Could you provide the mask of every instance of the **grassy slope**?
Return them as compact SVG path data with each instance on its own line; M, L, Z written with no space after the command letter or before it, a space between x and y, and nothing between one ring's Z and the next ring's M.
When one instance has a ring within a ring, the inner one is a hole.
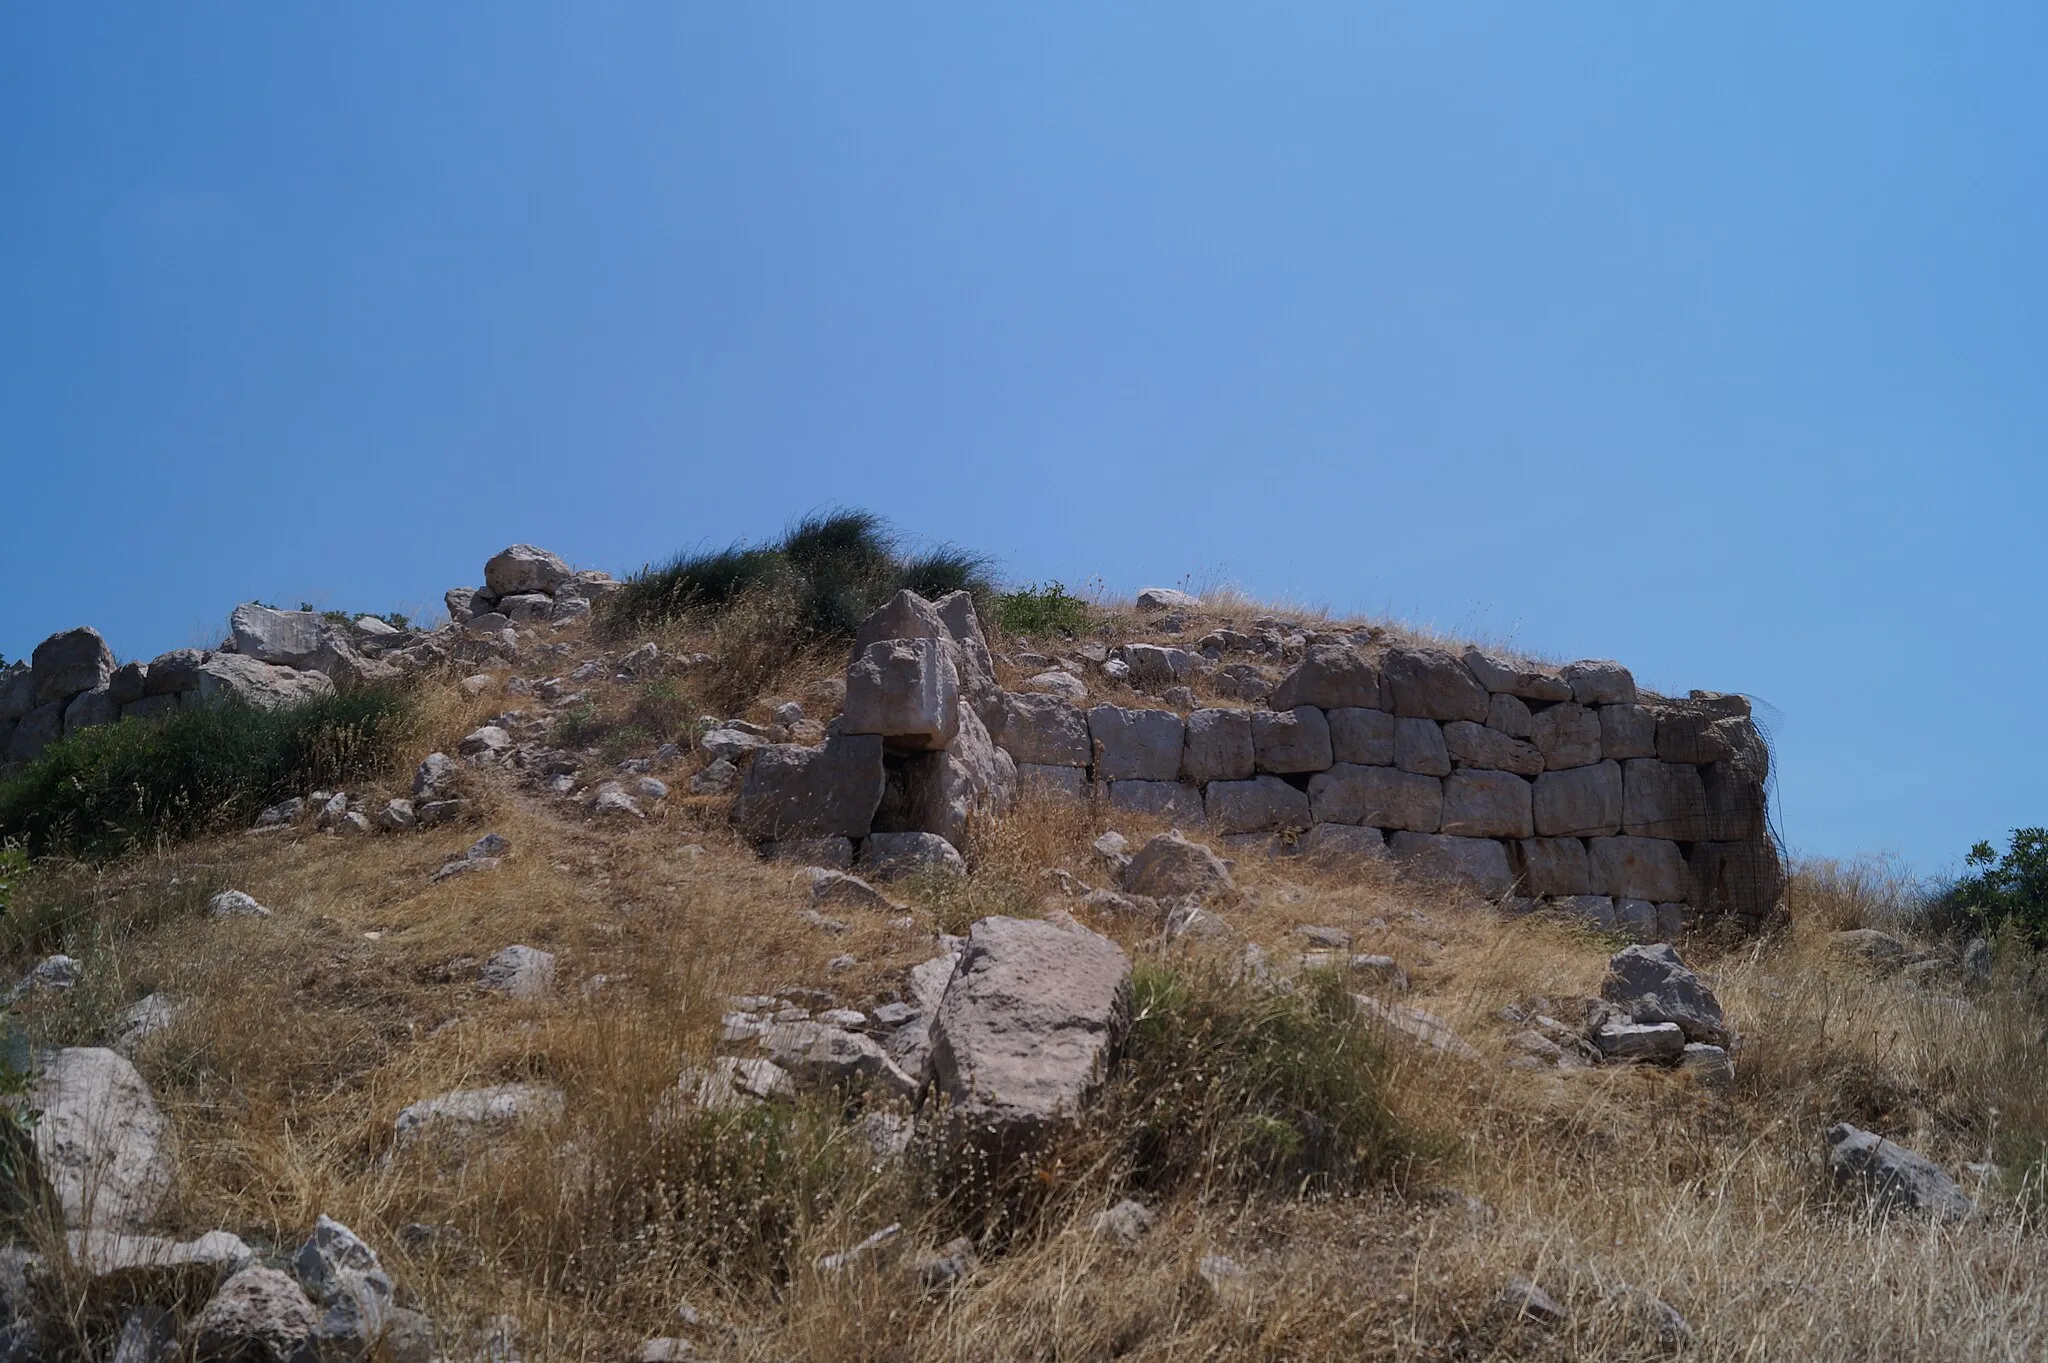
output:
M932 940L986 912L1037 912L1050 865L1103 884L1087 845L1099 828L1144 829L1071 809L1028 809L988 834L966 886L916 888L914 932L859 918L843 937L799 925L800 887L728 837L720 801L677 798L635 827L593 826L568 804L487 782L476 823L401 837L231 834L96 870L47 866L30 879L12 924L11 967L60 944L88 961L85 985L29 1017L46 1040L102 1041L119 1007L154 988L193 1002L137 1059L177 1126L182 1172L170 1229L231 1228L260 1243L289 1244L323 1210L355 1226L443 1320L518 1315L527 1358L619 1359L644 1337L675 1332L684 1299L717 1322L698 1336L709 1353L743 1359L1636 1357L1658 1351L1613 1287L1626 1282L1675 1302L1700 1334L1703 1356L1734 1358L2031 1357L2048 1347L2043 1255L2015 1175L1985 1190L1991 1215L1954 1229L1875 1225L1826 1199L1819 1131L1840 1118L1884 1130L1948 1164L2028 1156L2033 1133L2048 1131L2036 1015L2014 979L1969 1004L1936 997L1831 962L1822 935L1867 910L1867 886L1807 877L1790 937L1721 951L1695 943L1746 1043L1734 1092L1715 1093L1663 1072L1512 1070L1498 1008L1516 999L1594 994L1612 943L1553 922L1503 922L1463 895L1403 884L1378 868L1343 875L1290 861L1239 867L1258 902L1227 916L1281 959L1295 924L1343 926L1411 971L1414 1001L1450 1019L1485 1061L1436 1060L1396 1049L1385 1092L1424 1155L1356 1196L1294 1200L1184 1187L1139 1248L1112 1249L1086 1235L1117 1133L1077 1142L1045 1177L1039 1232L985 1259L963 1291L929 1298L889 1273L797 1274L771 1291L751 1238L763 1221L786 1217L798 1265L906 1215L914 1242L941 1242L959 1227L898 1174L874 1171L823 1110L796 1127L765 1190L748 1181L764 1155L744 1128L714 1133L708 1150L658 1138L655 1118L680 1069L711 1054L725 996L795 984L827 986L857 1005L895 986ZM461 1169L386 1157L398 1109L449 1088L539 1078L568 1090L567 1117ZM548 947L562 961L555 998L520 1004L474 990L475 961L513 941ZM423 697L419 754L524 699L435 682ZM1530 1273L1573 1310L1569 1325L1549 1332L1507 1322L1493 1303L1507 1274ZM514 841L500 872L429 884L430 872L488 828ZM688 1233L631 1234L649 1190L687 1188ZM1244 1299L1214 1303L1194 1270L1209 1251L1228 1252L1252 1272ZM205 890L232 883L278 910L269 921L199 918ZM398 1230L412 1221L458 1226L461 1239L409 1253ZM832 660L805 657L770 679L782 695L802 695ZM645 695L599 684L606 716L645 709ZM1147 950L1142 930L1102 923L1136 954ZM860 964L833 976L826 962L844 952Z

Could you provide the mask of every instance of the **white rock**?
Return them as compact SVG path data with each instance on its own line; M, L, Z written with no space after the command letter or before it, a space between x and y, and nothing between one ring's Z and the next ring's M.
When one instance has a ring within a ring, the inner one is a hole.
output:
M208 916L216 918L243 917L271 917L271 910L262 905L251 896L239 890L230 889L219 892L208 900Z
M168 1125L146 1084L129 1061L110 1049L66 1048L53 1052L37 1074L30 1101L42 1114L34 1127L33 1140L39 1164L69 1227L124 1232L142 1229L155 1214L171 1187L173 1168L167 1145Z

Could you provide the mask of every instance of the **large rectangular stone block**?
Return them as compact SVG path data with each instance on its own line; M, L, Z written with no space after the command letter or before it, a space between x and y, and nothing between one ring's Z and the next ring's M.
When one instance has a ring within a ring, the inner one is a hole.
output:
M1433 833L1441 826L1443 797L1441 781L1437 778L1402 772L1391 768L1345 764L1311 777L1309 793L1314 821L1370 826Z
M1089 733L1095 749L1094 773L1097 780L1175 781L1178 777L1184 738L1184 723L1178 714L1170 711L1099 705L1088 710Z
M1333 760L1338 763L1385 766L1394 763L1396 722L1394 716L1383 710L1361 708L1336 708L1325 712L1331 736Z
M1554 671L1541 665L1504 657L1475 647L1468 647L1463 654L1463 660L1474 675L1489 692L1528 700L1560 701L1573 699L1571 686Z
M1488 838L1499 837L1526 838L1533 834L1530 782L1510 772L1466 768L1454 772L1445 779L1441 831L1446 834Z
M1623 816L1624 794L1623 772L1619 763L1606 761L1563 771L1547 771L1535 778L1533 808L1535 833L1542 836L1605 836L1620 831Z
M1439 777L1449 775L1452 766L1441 725L1435 721L1421 718L1397 717L1395 721L1394 765L1404 771Z
M1591 893L1590 862L1584 841L1571 837L1535 837L1521 840L1515 847L1513 859L1526 894L1538 896L1577 896Z
M1160 819L1180 828L1203 828L1206 823L1201 791L1191 784L1169 781L1128 779L1109 782L1109 804L1115 810L1141 814Z
M1531 737L1533 730L1533 715L1527 703L1516 696L1496 694L1490 699L1487 726L1511 737L1525 740Z
M1605 758L1616 761L1656 756L1657 718L1649 708L1639 704L1612 704L1599 707L1602 752Z
M731 816L742 831L757 841L815 837L866 837L887 787L881 736L840 734L828 739L822 746L772 745L757 750L750 762Z
M1773 915L1785 887L1783 866L1773 843L1766 837L1737 842L1703 842L1694 845L1688 868L1689 901L1701 915L1729 915L1756 925Z
M849 669L840 731L845 734L877 734L894 747L934 751L948 747L958 730L959 678L946 641L901 638L878 641L868 646Z
M1242 710L1218 709L1198 709L1187 717L1181 776L1193 782L1248 780L1255 772L1255 758L1251 714Z
M1016 769L1019 792L1049 793L1075 799L1085 798L1089 788L1088 774L1084 768L1066 765L1025 763L1019 762Z
M1590 840L1588 847L1594 893L1659 902L1684 901L1689 893L1685 862L1675 841L1624 835Z
M1488 896L1495 897L1512 892L1514 877L1504 847L1494 840L1400 831L1389 837L1389 851L1410 875L1424 880L1467 884Z
M1602 760L1600 720L1595 711L1571 701L1551 706L1533 716L1531 742L1543 755L1545 770L1555 771L1594 764Z
M1082 711L1062 696L1006 692L1001 697L1002 722L996 736L998 744L1020 764L1045 765L1085 768L1089 764L1091 753L1088 723Z
M1362 708L1383 708L1382 687L1378 669L1363 655L1345 646L1324 644L1310 647L1302 661L1284 677L1273 693L1273 709L1284 710L1304 705L1325 709L1357 707Z
M1705 787L1698 767L1646 758L1625 762L1624 832L1637 836L1696 841L1709 836L1710 823Z
M1325 770L1332 765L1333 759L1330 731L1323 711L1312 706L1302 705L1289 710L1252 712L1252 733L1257 770L1275 773L1307 773Z
M1484 723L1489 711L1489 693L1461 659L1441 649L1402 645L1389 649L1382 662L1383 685L1390 693L1395 715L1444 721L1462 719Z
M1261 775L1251 780L1211 781L1206 788L1205 803L1208 825L1212 831L1225 834L1261 832L1281 828L1307 828L1312 821L1308 795L1276 776Z
M1520 776L1533 777L1545 769L1542 754L1534 745L1509 735L1496 728L1467 721L1454 721L1442 726L1443 738L1451 760L1459 766L1512 772Z

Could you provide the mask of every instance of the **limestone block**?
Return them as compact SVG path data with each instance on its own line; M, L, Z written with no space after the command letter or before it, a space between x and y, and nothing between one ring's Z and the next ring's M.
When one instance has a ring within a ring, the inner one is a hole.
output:
M872 824L876 832L924 832L936 834L957 847L966 846L969 830L976 818L1004 812L1014 801L1016 789L1015 763L1009 755L996 747L971 706L958 709L958 731L947 750L913 753L899 759L896 782L880 807Z
M1646 758L1630 760L1624 764L1625 784L1623 831L1638 836L1694 841L1709 837L1707 798L1699 767Z
M1384 709L1380 674L1368 658L1351 648L1330 644L1311 645L1300 663L1284 677L1272 695L1272 707L1279 711L1307 705L1321 709L1350 708Z
M1394 765L1403 771L1438 777L1450 775L1452 766L1442 727L1434 720L1401 716L1395 720Z
M200 670L211 655L202 650L185 648L168 651L159 655L148 663L144 687L147 696L195 692L200 686Z
M933 607L956 644L962 697L972 707L992 734L1001 726L1003 691L996 679L993 661L970 591L952 592L933 603Z
M922 750L946 749L959 730L959 676L946 641L919 638L882 640L868 646L849 670L840 732L851 735L878 735L895 747Z
M64 710L64 729L67 734L85 728L114 723L120 718L120 706L113 698L109 687L101 687L78 695L69 701Z
M1441 831L1449 835L1489 838L1497 837L1526 838L1533 834L1531 784L1512 772L1466 768L1453 772L1443 782L1444 797Z
M1190 783L1159 780L1120 780L1108 783L1108 799L1112 809L1156 818L1178 827L1200 829L1206 825L1202 791Z
M1342 764L1311 777L1309 793L1314 821L1433 833L1441 826L1443 805L1442 782L1437 778L1399 771L1392 768Z
M1084 768L1073 766L1018 762L1016 767L1019 792L1050 793L1076 799L1086 798L1089 787L1088 774Z
M487 561L485 568L485 589L494 599L516 594L537 592L551 595L575 574L559 556L533 545L517 544L507 548Z
M1645 899L1655 902L1674 902L1684 900L1688 890L1686 865L1675 841L1624 835L1594 838L1588 843L1593 891L1621 898Z
M1288 710L1251 712L1251 724L1256 766L1259 771L1278 773L1301 773L1322 771L1332 766L1333 758L1330 731L1323 711L1312 706L1302 705Z
M299 668L321 647L325 625L318 613L311 611L282 611L251 602L236 606L229 619L237 654L263 662Z
M7 751L7 759L18 762L29 761L40 755L44 749L62 735L67 699L58 699L40 705L31 710L14 726Z
M879 736L842 734L828 739L822 746L772 745L757 750L749 764L732 816L736 825L755 841L815 837L866 837L886 787L882 740Z
M1444 721L1462 719L1484 723L1490 710L1489 693L1462 660L1444 650L1417 646L1396 646L1388 651L1382 663L1383 686L1389 693L1395 715Z
M1687 899L1701 915L1731 915L1754 924L1766 920L1777 907L1785 886L1784 868L1774 845L1766 838L1736 842L1702 842L1694 845L1688 866L1689 894L1672 898Z
M48 636L32 652L32 683L34 704L40 706L106 686L116 666L111 651L98 631L89 627L79 627Z
M1132 709L1100 704L1087 711L1088 729L1095 753L1094 773L1097 780L1175 781L1178 777L1184 738L1184 723L1177 713L1162 710Z
M1562 679L1571 686L1573 700L1583 706L1635 703L1638 699L1637 687L1631 673L1619 664L1610 660L1584 660L1567 665L1561 671Z
M1583 894L1558 897L1552 901L1552 907L1559 911L1585 920L1594 926L1612 930L1616 925L1615 901L1609 896Z
M1525 700L1511 695L1494 694L1490 699L1487 726L1516 739L1528 739L1533 732L1533 716Z
M1464 650L1463 659L1469 669L1490 693L1537 701L1560 701L1573 699L1572 687L1556 671L1526 661L1507 658L1475 647Z
M1609 836L1621 830L1624 801L1624 782L1621 764L1605 760L1598 764L1561 771L1547 771L1535 778L1533 812L1536 834L1543 836Z
M1536 837L1521 840L1516 846L1514 860L1526 894L1537 896L1575 896L1591 894L1590 863L1584 842L1574 837Z
M1316 823L1300 842L1300 851L1304 856L1328 860L1384 857L1386 850L1385 835L1377 828L1334 823Z
M1198 669L1198 656L1186 650L1144 643L1132 643L1122 649L1123 659L1130 670L1130 679L1135 686L1161 687L1185 683L1193 679Z
M213 653L199 669L196 696L200 703L213 704L231 700L265 709L275 709L334 694L334 683L322 673L297 670L286 666L268 664L239 654Z
M1467 721L1452 721L1442 727L1443 740L1452 761L1462 767L1507 771L1526 777L1532 777L1543 771L1542 753L1532 744L1510 736L1496 728ZM1515 700L1511 696L1499 699Z
M996 735L998 743L1021 765L1026 764L1086 768L1091 755L1088 722L1083 712L1069 701L1058 696L1023 693L1003 693L1001 700L1001 723Z
M1331 736L1333 760L1338 763L1385 766L1394 763L1396 718L1385 710L1346 707L1331 709L1325 713Z
M1542 754L1546 770L1554 771L1589 765L1602 760L1600 719L1595 711L1573 702L1564 702L1550 707L1533 716L1531 741Z
M857 629L851 656L858 660L873 643L891 639L913 639L950 640L953 634L934 603L905 588L869 615Z
M1312 822L1308 795L1276 776L1260 775L1251 780L1220 780L1210 782L1206 789L1206 811L1209 828L1218 834L1236 834L1260 832L1281 828L1305 828Z
M1613 704L1601 706L1598 711L1601 727L1601 745L1604 758L1616 761L1656 756L1657 716L1649 708L1639 704Z
M1514 878L1503 844L1490 839L1399 831L1389 838L1389 852L1408 874L1424 880L1467 884L1489 896L1505 895L1513 890Z
M1255 753L1251 715L1244 710L1197 709L1187 717L1181 773L1185 779L1199 784L1214 781L1234 781L1250 779L1255 770Z
M1706 803L1706 826L1702 839L1716 841L1739 841L1767 837L1767 817L1765 791L1762 782L1737 761L1713 764L1698 768Z
M139 661L131 661L117 669L110 678L108 688L109 696L116 705L124 707L147 695L147 664Z

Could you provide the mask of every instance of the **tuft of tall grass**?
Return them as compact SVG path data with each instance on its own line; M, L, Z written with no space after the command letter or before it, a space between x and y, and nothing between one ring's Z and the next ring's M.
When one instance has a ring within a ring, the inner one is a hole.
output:
M723 549L680 554L663 565L646 567L629 579L608 603L603 621L614 632L647 627L694 615L716 620L738 610L787 632L787 642L796 645L849 638L868 614L898 590L908 588L930 597L968 589L984 602L992 598L991 563L986 557L949 545L907 554L883 518L864 510L844 510L805 516L773 544L736 544Z
M411 702L400 692L366 688L272 711L239 705L183 709L153 722L129 721L77 731L59 740L0 785L0 841L18 841L36 856L58 853L102 861L132 848L196 835L249 818L269 803L321 786L344 784L381 770L392 760L406 732Z

